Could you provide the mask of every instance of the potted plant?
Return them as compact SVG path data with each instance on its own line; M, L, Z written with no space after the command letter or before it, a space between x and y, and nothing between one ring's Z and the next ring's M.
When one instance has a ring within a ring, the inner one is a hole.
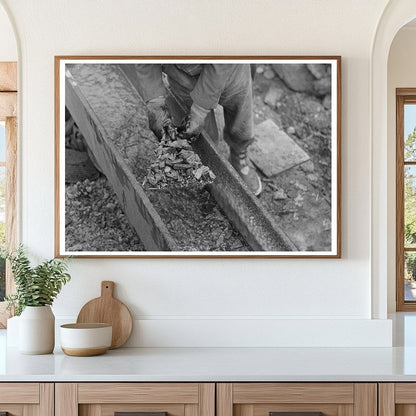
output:
M51 309L51 305L63 287L70 279L67 263L67 258L47 260L36 266L32 266L23 246L19 246L15 251L6 253L6 257L10 262L11 268L16 286L16 293L5 297L9 310L14 310L15 315L19 316L19 351L26 354L47 354L52 352L54 348L55 318Z

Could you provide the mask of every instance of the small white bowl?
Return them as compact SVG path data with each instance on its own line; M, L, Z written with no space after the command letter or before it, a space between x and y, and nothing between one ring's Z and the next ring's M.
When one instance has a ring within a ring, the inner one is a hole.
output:
M64 353L73 356L90 356L103 354L111 347L112 335L112 326L105 323L72 323L70 324L61 325L60 330L60 335L61 347Z

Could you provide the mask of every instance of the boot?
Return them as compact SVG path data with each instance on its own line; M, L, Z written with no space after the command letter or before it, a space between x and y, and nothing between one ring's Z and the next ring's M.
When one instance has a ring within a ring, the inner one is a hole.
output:
M256 197L262 192L262 183L255 169L251 164L248 159L247 154L247 150L240 152L233 151L233 149L230 149L230 162L241 178L246 184Z

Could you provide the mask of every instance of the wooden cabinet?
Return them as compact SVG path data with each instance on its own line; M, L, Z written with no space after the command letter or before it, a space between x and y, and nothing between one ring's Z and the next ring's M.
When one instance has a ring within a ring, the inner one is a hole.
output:
M165 414L169 416L215 416L215 383L56 383L55 388L55 416L113 416L118 412L125 412L133 415L136 411L141 416L158 416L154 413Z
M410 383L281 383L139 383L131 382L113 383L0 383L0 415L17 416L113 416L117 415L162 416L399 416L416 416L416 382Z
M411 383L379 383L379 416L416 416L416 382Z
M217 411L217 416L276 416L285 415L302 416L377 416L377 383L219 383L217 387L216 401Z
M54 385L51 383L0 383L0 415L15 416L54 416Z

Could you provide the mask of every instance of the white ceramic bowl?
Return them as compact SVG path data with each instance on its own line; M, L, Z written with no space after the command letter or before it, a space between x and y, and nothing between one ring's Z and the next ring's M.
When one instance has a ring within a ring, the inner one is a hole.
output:
M64 353L74 356L89 356L102 354L108 350L111 346L112 336L112 326L105 323L73 323L69 324L61 325L60 330L60 335L61 347Z

